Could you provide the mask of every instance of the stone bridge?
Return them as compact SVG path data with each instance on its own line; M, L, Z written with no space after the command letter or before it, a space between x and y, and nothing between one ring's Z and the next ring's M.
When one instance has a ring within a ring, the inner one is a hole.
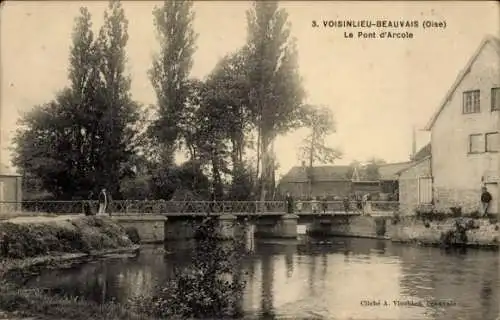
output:
M286 212L286 203L282 201L208 201L118 200L109 204L107 212L115 221L125 227L135 227L144 242L160 242L166 240L176 240L193 238L200 223L208 216L215 216L219 222L219 234L222 239L233 238L243 227L251 225L255 235L259 237L297 238L297 225L306 225L309 233L319 233L333 235L348 230L353 236L366 235L376 236L374 217L379 216L392 216L398 209L398 202L372 201L359 210L356 203L349 203L346 211L345 202L339 201L318 202L315 210L312 202L302 202L302 207L300 211ZM99 204L95 201L27 201L20 203L0 203L0 213L11 212L66 214L81 214L85 205L89 203L95 213Z

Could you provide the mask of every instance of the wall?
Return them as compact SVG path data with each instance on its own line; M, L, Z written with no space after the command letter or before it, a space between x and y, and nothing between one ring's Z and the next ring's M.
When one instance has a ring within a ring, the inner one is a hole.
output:
M352 183L351 181L317 181L313 183L312 193L314 195L312 196L321 197L325 195L328 196L336 196L343 197L347 196L351 193Z
M415 213L415 210L419 202L419 190L418 192L419 185L418 181L420 177L431 177L431 170L430 165L431 161L430 158L419 161L413 166L409 168L400 174L399 181L399 193L400 213L403 215L410 215Z
M499 57L498 53L492 44L488 44L482 51L468 73L461 82L434 124L431 134L432 154L432 171L434 178L434 197L436 207L440 210L448 210L452 206L462 206L464 212L478 211L482 175L493 179L498 178L498 153L468 154L469 146L469 134L492 132L498 131L499 116L497 111L491 112L491 88L500 86ZM463 91L480 89L480 100L481 112L476 114L462 114ZM498 202L498 195L493 195L496 199Z
M308 192L308 183L306 182L281 182L279 186L279 191L281 194L285 194L288 192L295 198L300 198L305 196Z
M18 202L22 200L21 177L13 175L0 175L0 182L3 182L3 197L4 197L3 201L7 201Z
M141 242L146 243L160 243L164 242L165 238L165 224L167 219L163 216L156 216L152 215L150 216L113 216L112 219L118 224L125 228L130 227L136 228L140 236Z
M495 221L491 222L487 219L457 218L449 218L438 221L427 221L427 224L423 221L414 217L403 217L397 224L393 224L389 219L387 225L387 235L392 241L401 242L415 242L423 244L434 245L441 244L441 237L443 233L455 230L456 221L466 224L472 222L476 228L466 231L467 239L467 244L471 246L477 245L484 246L498 246L500 238L499 223Z
M401 217L395 224L392 216L345 216L339 215L331 217L317 217L308 227L307 233L311 235L374 238L391 240L397 242L415 242L423 244L438 245L442 243L441 240L442 234L456 229L456 220L463 224L472 223L475 227L466 231L467 239L466 245L473 246L494 246L498 247L500 238L500 223L486 219L458 218L448 218L441 221L428 221L426 227L426 222L413 216Z
M336 216L315 218L313 222L308 227L308 233L312 235L333 236L354 237L387 239L385 233L387 217L355 216L348 216L338 215Z

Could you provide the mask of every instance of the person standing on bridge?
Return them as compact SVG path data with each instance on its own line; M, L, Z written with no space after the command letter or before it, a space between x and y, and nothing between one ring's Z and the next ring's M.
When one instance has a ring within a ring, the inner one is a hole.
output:
M107 193L105 188L103 188L100 193L99 196L99 206L98 215L104 215L106 212L107 207L108 203L108 198Z
M317 197L313 197L311 203L311 208L313 213L318 213L318 210L319 202Z
M296 208L298 213L301 213L302 212L303 204L302 200L298 199L298 201L296 203Z
M349 212L350 208L350 201L348 197L349 196L345 196L343 200L343 204L344 210L346 214Z
M286 204L287 212L288 214L292 214L294 211L294 204L293 197L289 194L291 193L287 192L285 200Z
M94 192L90 191L88 196L87 201L84 202L84 214L87 216L91 216L95 214L92 211L92 207L93 193Z

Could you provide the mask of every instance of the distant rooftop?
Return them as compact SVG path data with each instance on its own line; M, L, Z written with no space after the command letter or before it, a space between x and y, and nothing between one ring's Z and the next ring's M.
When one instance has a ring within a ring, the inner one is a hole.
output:
M378 169L380 176L380 180L398 180L398 172L408 167L413 163L411 162L402 162L398 163L394 163L384 164L380 165Z
M337 166L314 166L312 169L312 174L315 181L350 181L351 177L348 173L351 173L351 169L348 165L344 166L339 165ZM287 173L283 176L280 182L307 182L308 180L306 169L306 167L300 166L295 166Z

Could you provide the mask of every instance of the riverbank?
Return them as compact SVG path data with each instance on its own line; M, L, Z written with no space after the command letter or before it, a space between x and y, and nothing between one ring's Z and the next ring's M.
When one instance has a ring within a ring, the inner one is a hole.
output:
M415 216L409 216L407 217L393 217L387 220L386 229L386 235L391 241L403 243L414 243L427 246L462 247L467 247L499 249L500 227L497 219L493 217L485 218L434 216L423 217Z
M345 237L378 239L396 242L429 246L447 246L486 248L499 249L500 227L496 217L479 218L467 217L453 217L442 215L414 216L399 216L395 215L385 216L338 216L331 218L319 219L309 227L308 234L312 236L327 237Z
M0 222L0 309L8 319L22 319L28 317L32 319L70 319L74 320L85 319L145 319L129 311L123 306L112 304L101 305L84 301L51 295L40 289L34 290L28 290L18 285L12 280L36 273L42 268L61 268L91 260L111 254L136 252L139 248L134 230L126 230L106 217L96 217L72 216L71 218L27 217L11 219Z

